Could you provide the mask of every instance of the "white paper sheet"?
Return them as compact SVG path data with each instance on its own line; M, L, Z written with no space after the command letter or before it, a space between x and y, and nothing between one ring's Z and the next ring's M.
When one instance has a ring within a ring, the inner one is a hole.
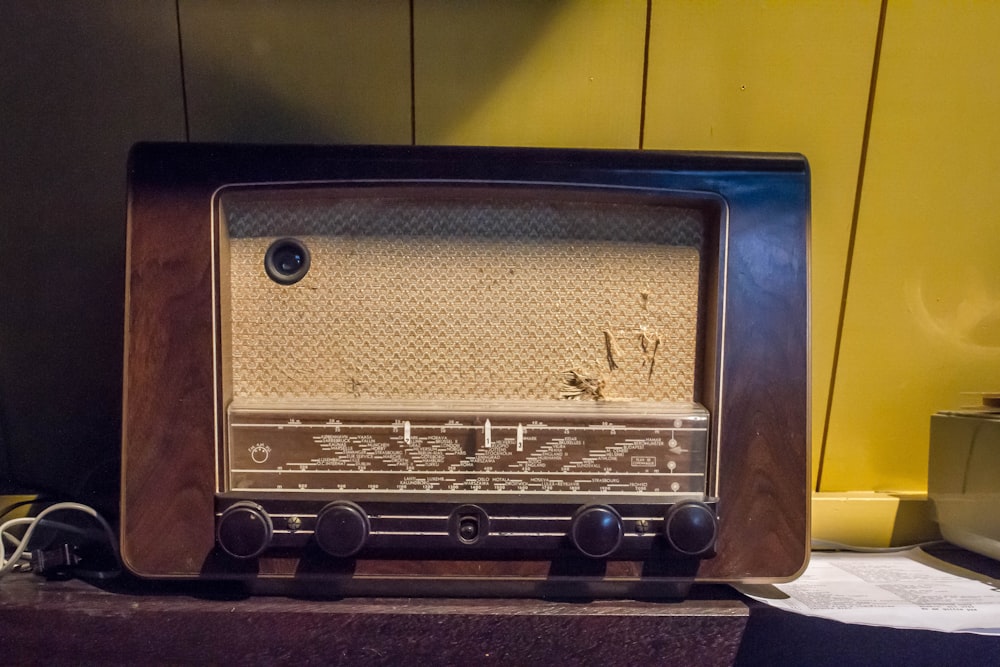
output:
M916 548L896 553L834 553L814 552L806 572L798 579L790 583L773 585L743 585L735 587L742 593L773 606L795 612L844 622L902 628L1000 635L1000 582L945 562Z

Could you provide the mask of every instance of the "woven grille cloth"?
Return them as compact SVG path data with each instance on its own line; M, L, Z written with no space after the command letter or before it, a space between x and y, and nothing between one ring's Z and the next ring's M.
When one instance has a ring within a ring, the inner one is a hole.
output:
M600 381L606 399L691 400L693 396L702 218L699 210L654 205L502 198L484 201L392 198L300 199L242 196L222 200L228 232L229 293L220 297L231 332L231 358L223 361L224 371L231 373L234 398L505 399L558 399L565 393L567 370ZM298 237L311 251L311 269L304 279L288 287L271 282L263 270L263 256L270 242L285 235Z

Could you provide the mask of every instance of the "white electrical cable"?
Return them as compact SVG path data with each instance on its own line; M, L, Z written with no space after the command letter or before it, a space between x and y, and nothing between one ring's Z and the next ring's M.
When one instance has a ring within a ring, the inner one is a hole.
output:
M108 523L95 509L83 504L72 502L65 502L52 505L40 512L36 517L11 519L0 525L0 567L0 577L4 576L12 570L18 562L27 556L25 552L35 529L44 519L47 515L58 511L71 510L83 512L94 518L102 527L108 539L109 544L115 556L116 562L120 562L115 534ZM8 529L20 525L29 525L20 540L8 533ZM17 545L10 558L6 559L5 549L2 537L5 537Z
M945 542L942 540L934 540L893 547L869 547L857 545L851 545L832 541L817 539L815 538L811 540L811 549L818 551L842 551L860 553L892 553L906 551L914 548L921 547L936 546Z
M5 549L2 537L12 542L15 549L20 546L22 541L12 534L7 532L8 528L18 525L24 525L33 523L36 518L30 517L28 518L21 518L10 520L0 526L0 568L6 565L5 556ZM22 558L27 559L28 555L22 553Z

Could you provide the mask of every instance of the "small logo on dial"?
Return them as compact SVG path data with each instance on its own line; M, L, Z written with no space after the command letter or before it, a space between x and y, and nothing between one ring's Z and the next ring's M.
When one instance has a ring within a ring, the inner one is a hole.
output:
M256 463L260 464L266 462L271 451L270 447L263 443L258 443L249 448L252 460Z

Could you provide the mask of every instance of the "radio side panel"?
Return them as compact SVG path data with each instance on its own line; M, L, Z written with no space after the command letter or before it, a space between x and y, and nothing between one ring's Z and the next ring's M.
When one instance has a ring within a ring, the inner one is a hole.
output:
M129 568L142 576L194 576L200 571L205 554L212 551L214 541L214 523L211 511L215 483L214 456L215 431L212 345L210 228L206 223L211 187L171 187L169 183L134 178L130 186L128 225L124 402L123 411L122 557Z
M731 227L728 264L725 363L717 405L708 407L721 418L719 456L720 535L717 558L704 561L698 576L713 579L744 581L791 579L806 567L809 550L809 423L808 172L798 176L758 174L755 185L728 194Z
M570 585L577 594L655 595L657 582L777 580L793 577L804 567L808 553L808 173L803 160L693 156L642 155L635 157L596 151L491 151L486 159L466 151L439 152L408 149L283 147L272 149L173 145L139 145L133 152L130 170L126 304L126 334L123 421L122 556L130 570L143 577L333 582L340 593L456 594L455 582L472 583L475 594L536 594L565 592L559 585ZM713 369L724 360L720 374L707 380L704 402L716 419L718 441L713 465L718 497L719 528L716 554L692 569L689 564L651 568L648 563L621 560L562 567L547 560L378 558L360 558L324 568L288 550L271 550L253 561L236 563L218 553L215 537L216 443L221 428L215 394L213 303L212 197L218 188L235 183L410 177L444 178L465 168L480 182L524 172L526 179L579 179L597 186L609 184L721 194L728 207L727 279L716 316L725 319L726 345L706 368ZM526 170L509 166L518 159L536 165Z

